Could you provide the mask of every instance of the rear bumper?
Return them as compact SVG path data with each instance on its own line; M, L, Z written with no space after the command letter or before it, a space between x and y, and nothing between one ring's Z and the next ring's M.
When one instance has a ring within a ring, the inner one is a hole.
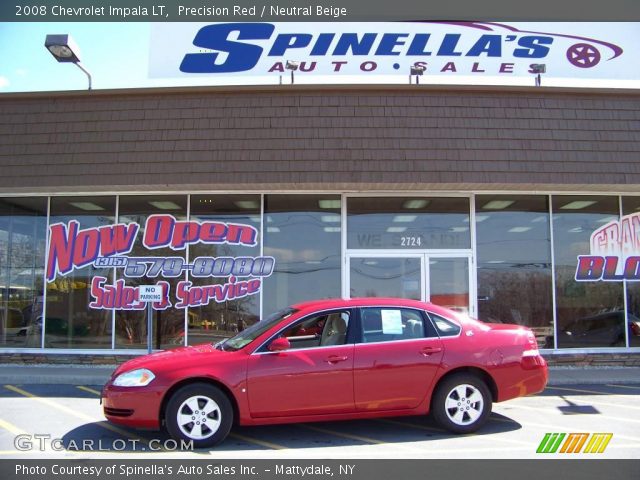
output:
M546 387L548 380L548 370L546 361L541 356L535 366L526 365L526 369L521 363L509 373L505 372L502 382L498 382L498 402L542 392ZM515 380L509 380L510 378Z
M102 401L103 411L105 416L109 422L116 424L134 428L151 429L160 429L160 406L164 389L158 389L147 387L116 387L108 383L103 387L102 394Z

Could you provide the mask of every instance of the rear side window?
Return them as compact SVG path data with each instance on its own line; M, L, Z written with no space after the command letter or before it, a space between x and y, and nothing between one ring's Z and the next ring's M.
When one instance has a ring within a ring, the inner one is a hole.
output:
M441 337L455 336L459 334L461 330L461 327L452 321L440 316L430 312L428 314L433 322L436 329Z
M423 314L418 310L388 307L361 308L361 316L362 338L363 343L367 343L393 341L437 336L427 322L426 326Z

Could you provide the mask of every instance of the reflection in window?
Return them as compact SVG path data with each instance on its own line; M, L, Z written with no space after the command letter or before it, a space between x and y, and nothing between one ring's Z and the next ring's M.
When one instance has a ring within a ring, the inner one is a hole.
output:
M113 282L113 268L94 268L92 264L62 276L57 276L55 280L47 283L47 298L45 326L45 348L112 348L112 311L88 308L91 301L91 281L94 276L106 277L108 284ZM115 215L116 197L51 197L50 225L61 222L66 224L71 220L78 220L80 229L94 228L114 224Z
M357 258L353 256L350 260L350 298L367 297L391 297L421 300L422 294L422 278L421 259L416 257L399 257L395 258L373 257Z
M640 347L640 282L635 281L626 281L627 295L627 331L630 347ZM623 215L628 215L640 212L640 197L622 197L622 201ZM637 256L640 252L635 252Z
M120 196L118 223L125 223L136 222L141 226L132 250L128 255L132 257L181 257L186 260L185 250L173 250L168 247L150 250L143 246L144 227L147 217L153 214L171 214L177 221L186 220L187 196ZM163 349L176 347L184 345L185 310L171 307L165 310L154 310L153 319L152 343L154 349ZM116 314L115 328L116 332L115 344L117 348L147 348L147 329L146 312L138 310L129 311L119 310ZM175 292L177 283L186 278L185 274L175 278L166 278L160 274L156 279L145 276L138 278L126 278L123 269L118 268L118 279L125 277L127 286L149 285L156 284L159 280L168 282L170 291ZM173 303L175 298L172 292L170 296Z
M469 198L385 197L349 197L347 201L347 245L349 249L428 249L471 248L469 222Z
M275 257L275 270L271 277L266 278L264 284L263 314L267 315L286 306L307 300L339 297L341 292L340 263L341 230L340 195L265 195L264 242L264 255Z
M188 308L188 344L195 344L215 341L234 335L259 319L260 293L239 299L230 300L219 303L213 300L205 306ZM191 195L190 220L199 221L214 221L250 225L260 231L260 195ZM259 243L253 247L224 244L211 244L197 243L189 247L189 257L191 262L198 257L218 257L222 256L233 257L247 256L256 257L260 255ZM198 278L190 275L189 280L195 286L222 284L228 281L228 277L222 278L218 277Z
M619 219L619 204L618 197L595 196L553 196L554 253L556 272L557 338L558 348L587 347L612 347L625 346L623 289L622 282L575 282L575 276L578 255L588 255L590 251L590 236L592 232L610 221Z
M476 225L478 268L478 302L479 318L484 321L498 323L515 323L534 329L540 348L554 348L552 290L551 247L548 196L517 196L477 195L476 200Z
M43 284L46 230L47 198L1 198L0 203L0 347L18 347L41 348L41 330L43 299Z

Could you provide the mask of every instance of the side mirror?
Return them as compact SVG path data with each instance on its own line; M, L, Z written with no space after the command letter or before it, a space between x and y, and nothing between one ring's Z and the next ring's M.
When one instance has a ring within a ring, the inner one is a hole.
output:
M291 345L289 341L286 337L279 337L272 341L267 348L269 352L278 352L290 349Z

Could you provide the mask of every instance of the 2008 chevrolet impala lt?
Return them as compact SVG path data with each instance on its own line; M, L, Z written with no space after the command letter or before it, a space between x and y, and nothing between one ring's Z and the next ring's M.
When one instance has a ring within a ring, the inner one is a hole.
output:
M152 354L128 361L117 368L103 390L104 414L110 422L133 427L157 429L164 426L173 438L193 441L195 447L211 447L225 439L233 424L254 425L395 416L431 414L441 426L453 432L464 433L475 431L487 421L493 403L543 391L547 381L547 364L540 355L533 331L519 325L487 324L435 305L412 300L369 298L346 300L326 300L302 303L283 310L220 343L186 347Z

